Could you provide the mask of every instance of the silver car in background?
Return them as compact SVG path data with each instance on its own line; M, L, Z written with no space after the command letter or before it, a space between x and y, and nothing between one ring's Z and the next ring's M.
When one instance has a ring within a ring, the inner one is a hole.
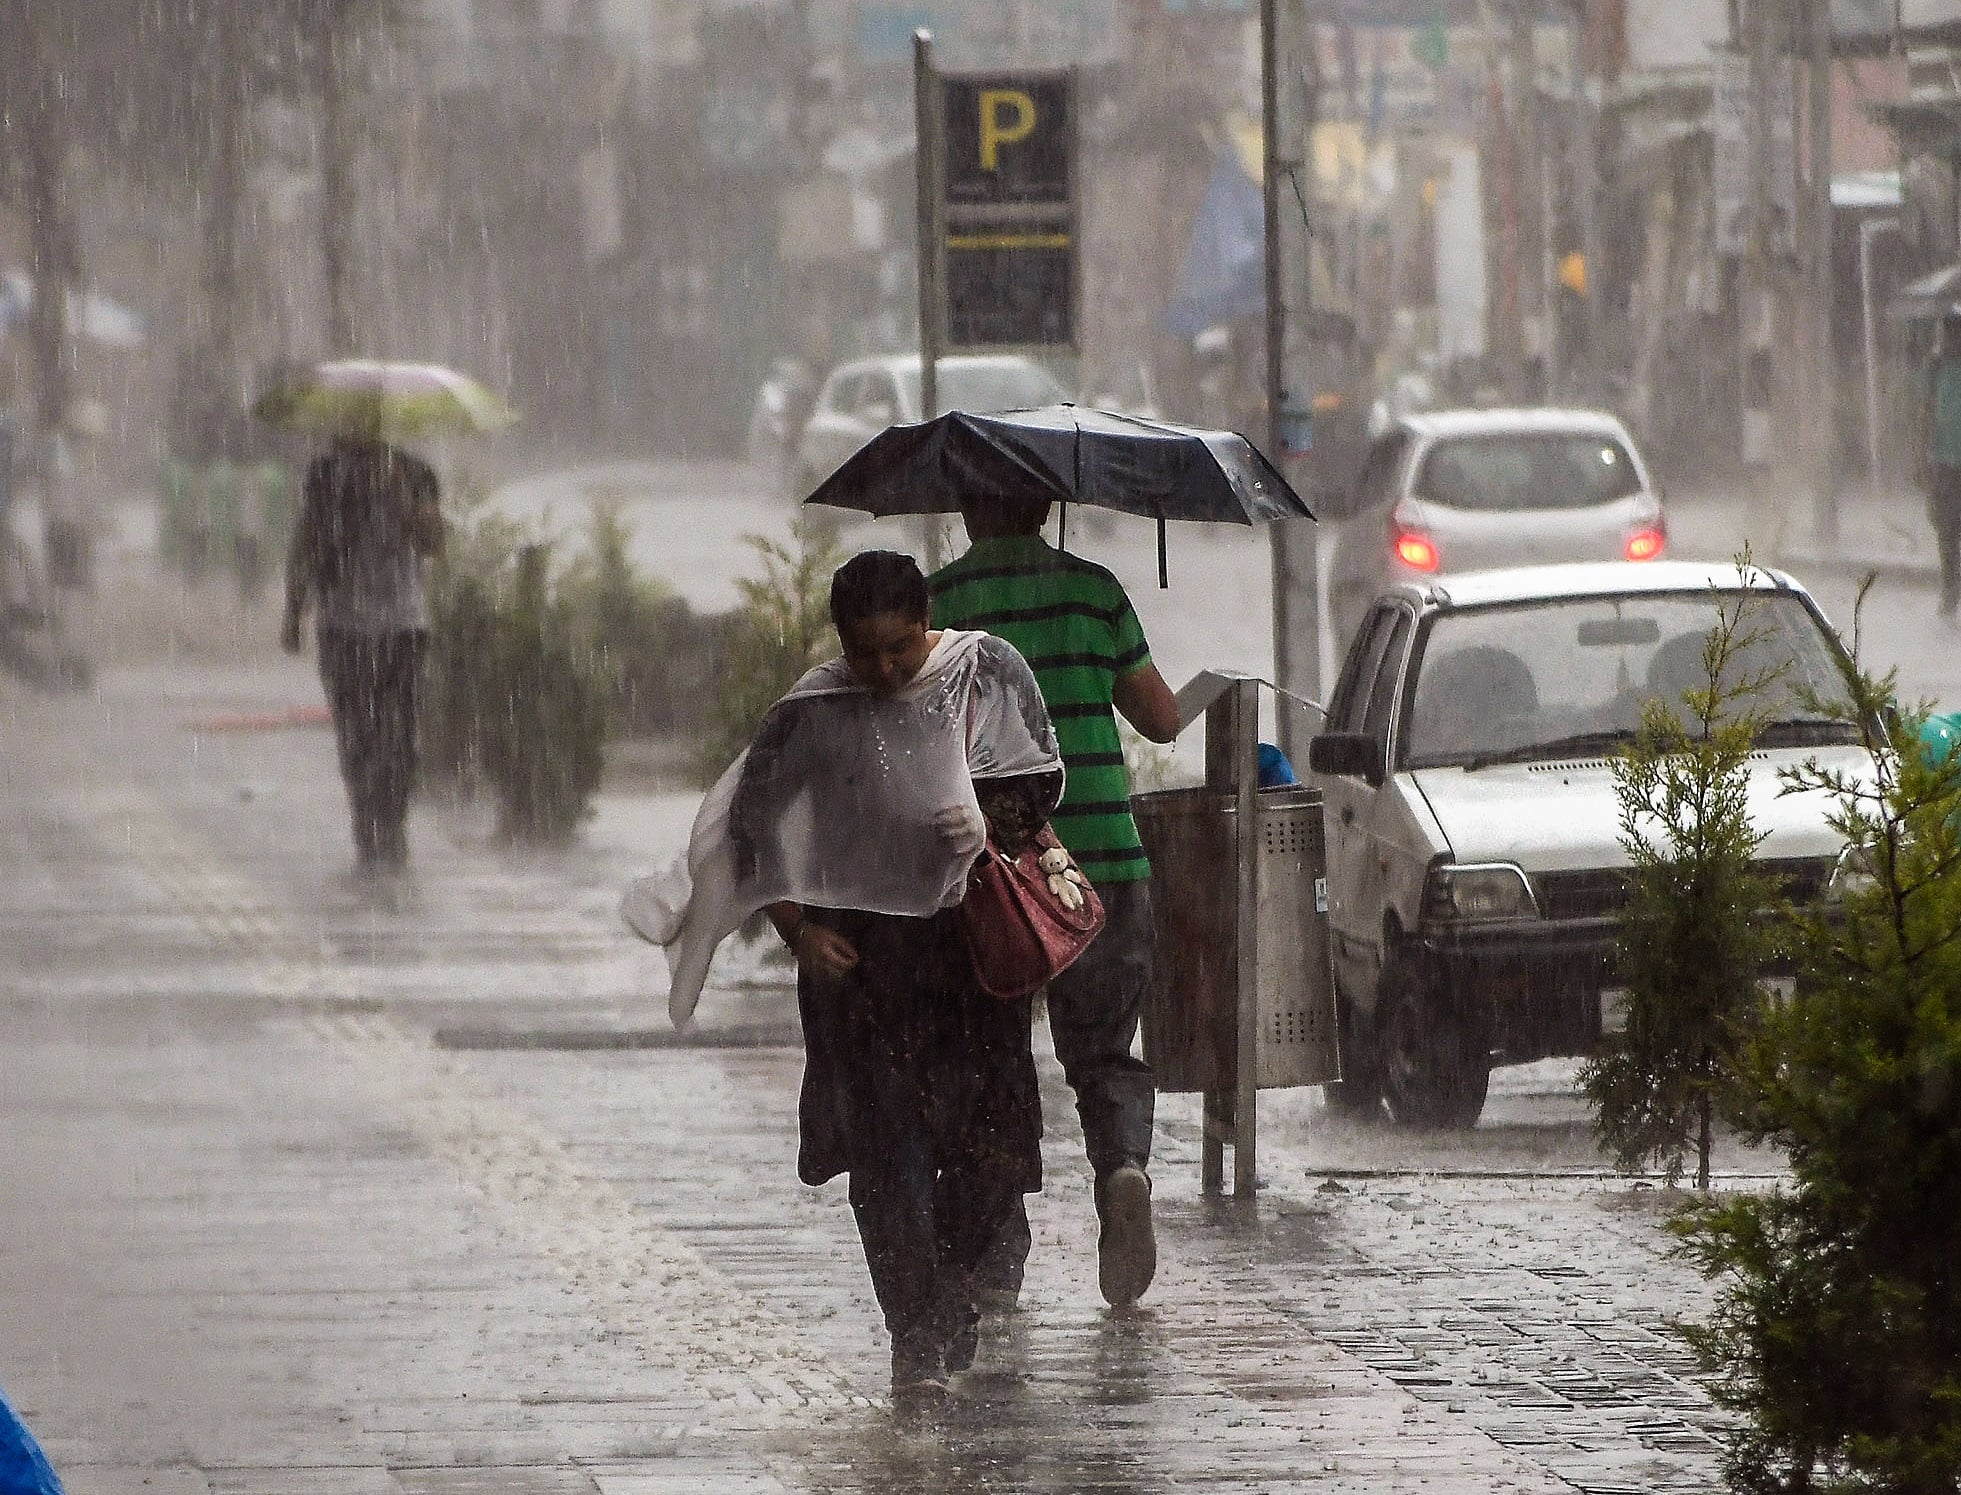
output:
M825 380L798 441L792 473L792 495L801 500L871 438L894 424L916 422L928 417L921 407L922 359L917 353L869 357L838 365ZM936 415L954 410L984 413L1036 407L1066 401L1072 397L1049 370L1024 355L950 355L937 361Z
M1372 443L1344 510L1349 514L1335 541L1330 578L1331 610L1338 643L1348 639L1373 598L1390 585L1458 573L1533 564L1660 559L1668 542L1662 502L1647 465L1626 427L1611 413L1533 408L1428 412L1403 416Z

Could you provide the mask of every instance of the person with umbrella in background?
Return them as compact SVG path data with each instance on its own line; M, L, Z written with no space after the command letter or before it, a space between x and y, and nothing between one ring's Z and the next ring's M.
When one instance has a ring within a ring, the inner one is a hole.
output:
M430 621L422 569L442 548L442 523L436 474L425 462L373 436L339 435L306 469L301 512L288 556L282 647L299 653L303 618L310 605L316 609L318 662L334 724L340 766L350 802L358 870L365 875L402 871L407 863L406 814L416 770L416 713Z
M339 762L350 800L358 872L367 876L400 874L407 864L406 815L416 773L418 700L430 620L423 572L444 542L438 478L430 466L393 441L445 431L490 429L516 418L494 396L460 374L431 365L343 360L288 374L254 406L255 415L277 426L329 435L329 446L308 466L288 557L282 647L299 653L303 620L310 607L317 615L318 660L336 733Z
M935 626L983 630L1007 639L1029 661L1055 724L1067 777L1064 798L1052 818L1057 835L1095 883L1106 907L1107 926L1081 957L1047 986L1047 1009L1055 1050L1077 1099L1099 1216L1099 1287L1112 1306L1129 1306L1146 1291L1156 1270L1148 1169L1154 1120L1155 1080L1149 1066L1132 1052L1155 962L1148 859L1129 809L1129 784L1114 712L1154 743L1172 741L1180 727L1177 702L1152 661L1140 622L1120 582L1108 570L1049 546L1040 533L1052 506L1047 496L985 493L965 498L959 508L972 544L966 554L932 576ZM982 1288L993 1305L1007 1307L1018 1295L1032 1235L1019 1199L983 1268Z

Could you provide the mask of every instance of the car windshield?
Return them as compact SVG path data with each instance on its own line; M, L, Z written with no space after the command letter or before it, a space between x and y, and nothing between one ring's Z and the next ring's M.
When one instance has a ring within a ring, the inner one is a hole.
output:
M1066 401L1067 394L1049 371L1033 363L972 364L942 363L937 371L939 413L955 410L990 412L1028 408ZM920 373L909 368L900 372L910 406L919 407Z
M1790 593L1708 591L1580 598L1477 608L1437 616L1422 643L1400 760L1405 768L1467 765L1612 752L1633 738L1649 700L1662 699L1685 717L1684 692L1707 685L1702 646L1717 619L1717 599L1727 609L1742 602L1746 610L1725 682L1762 681L1751 705L1766 725L1759 733L1759 746L1802 746L1859 740L1855 727L1823 716L1813 701L1847 703L1834 644L1802 598Z
M1625 446L1614 437L1571 433L1516 433L1453 438L1438 442L1426 453L1412 490L1418 498L1455 508L1480 511L1539 510L1597 505L1638 493L1642 485Z

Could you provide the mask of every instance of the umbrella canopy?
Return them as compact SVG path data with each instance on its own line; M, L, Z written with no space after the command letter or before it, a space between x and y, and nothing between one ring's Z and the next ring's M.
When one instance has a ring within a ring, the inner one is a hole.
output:
M494 431L512 423L518 416L500 397L464 374L439 365L373 360L335 360L303 367L281 380L252 406L254 415L282 429L318 435L359 434L398 439Z
M1236 433L1195 428L1078 406L1062 405L994 414L952 412L922 423L892 426L868 442L804 501L883 515L957 512L962 497L980 494L1030 494L1151 518L1250 525L1288 518L1314 518L1310 510L1267 459Z
M1890 298L1887 308L1888 315L1892 320L1907 321L1941 318L1951 313L1961 314L1961 263L1934 271L1903 286Z

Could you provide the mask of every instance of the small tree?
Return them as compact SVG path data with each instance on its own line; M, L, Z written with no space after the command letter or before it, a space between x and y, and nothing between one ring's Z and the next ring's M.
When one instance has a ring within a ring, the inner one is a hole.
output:
M1893 677L1876 680L1853 667L1836 714L1858 725L1874 767L1861 774L1809 764L1787 775L1789 789L1831 793L1856 879L1826 911L1801 916L1795 926L1800 978L1792 1003L1771 1015L1744 1058L1752 1099L1744 1114L1745 1135L1782 1146L1790 1161L1790 1186L1764 1195L1698 1203L1673 1223L1688 1256L1723 1288L1711 1320L1685 1329L1723 1405L1743 1415L1726 1452L1730 1486L1746 1492L1899 1492L1905 1495L1952 1495L1961 1485L1961 758L1924 752L1918 734L1924 717L1895 710Z
M1777 890L1752 862L1762 836L1751 827L1747 804L1749 756L1760 722L1751 704L1771 679L1765 673L1739 678L1739 661L1752 640L1748 597L1715 606L1716 620L1703 645L1704 684L1686 691L1682 702L1648 701L1637 740L1614 767L1622 842L1632 862L1619 951L1627 994L1625 1028L1607 1036L1582 1071L1581 1084L1596 1107L1596 1131L1624 1171L1658 1163L1672 1184L1693 1153L1696 1188L1708 1187L1714 1119L1734 1111L1737 1057L1761 1010L1760 977L1770 938L1763 915Z
M745 601L727 620L722 677L698 763L703 779L713 781L748 744L769 708L808 670L840 649L829 616L829 578L847 556L829 530L800 518L795 531L795 549L757 534L744 537L762 561L763 576L738 581Z
M586 652L574 646L564 608L549 595L547 546L530 544L519 551L511 606L496 622L482 721L483 770L498 794L501 832L519 841L554 842L568 839L588 814L601 779L607 724L603 687Z

